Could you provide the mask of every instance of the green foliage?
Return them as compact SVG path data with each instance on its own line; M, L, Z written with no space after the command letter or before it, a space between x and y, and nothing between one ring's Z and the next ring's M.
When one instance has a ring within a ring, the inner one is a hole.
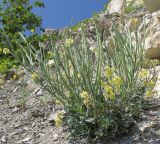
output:
M83 20L70 28L75 32L77 32L79 28L84 27L82 28L86 27L83 25L87 25L91 20L92 19L88 18L84 20Z
M143 0L125 0L125 5L124 12L128 14L135 11L136 10L143 7L144 5Z
M32 12L33 6L33 5L29 3L29 0L3 0L0 4L1 8L0 15L0 22L4 32L5 32L12 43L16 43L15 42L14 40L18 38L19 36L18 32L25 32L28 30L32 32L30 33L34 33L37 31L42 29L41 24L41 17L37 16ZM7 47L6 43L5 44L2 42L7 42L6 41L4 37L1 37L0 41L1 47ZM37 3L37 1L34 3L36 7L44 7L44 4L38 1ZM0 32L1 36L2 34L2 29Z
M12 63L14 54L18 54L18 48L16 42L20 38L19 36L19 32L23 33L24 34L28 33L29 34L28 39L30 42L31 43L35 46L37 45L40 39L39 40L38 32L42 30L41 23L42 22L41 17L35 15L32 11L33 8L36 7L44 7L44 5L42 2L38 1L36 1L32 4L30 4L29 0L2 0L0 3L0 26L1 24L0 33L0 49L5 49L5 48L9 49L10 53L11 54L6 55L5 53L0 53L1 58L0 59L0 72L9 70L9 68L11 68ZM12 42L9 45L8 40ZM8 57L9 55L10 59Z
M1 74L5 73L11 69L14 63L13 59L9 58L0 58L0 73L3 73Z
M103 137L108 138L112 138L119 134L125 133L127 128L129 128L135 119L139 117L144 98L145 93L149 83L152 81L151 73L147 72L143 68L145 59L144 58L144 37L138 32L134 33L135 38L134 40L128 27L119 32L116 28L112 28L112 33L113 49L109 52L103 49L103 46L98 31L97 34L97 46L94 51L90 50L86 38L85 33L82 32L82 38L78 44L71 38L66 39L62 44L58 46L50 44L52 54L50 60L46 59L42 49L39 52L28 43L26 47L21 47L21 52L24 66L32 74L32 79L40 85L54 97L55 101L63 105L65 112L58 111L55 120L56 126L63 124L67 125L73 136L79 136L98 139ZM23 35L22 38L26 41Z
M25 89L22 89L21 92L20 98L19 98L17 106L22 109L25 109L26 105L27 99L30 95L29 91Z

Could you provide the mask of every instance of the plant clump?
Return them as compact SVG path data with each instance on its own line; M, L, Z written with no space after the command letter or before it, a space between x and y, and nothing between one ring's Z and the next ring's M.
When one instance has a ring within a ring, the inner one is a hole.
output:
M22 39L26 42L26 46L20 45L22 60L24 66L31 74L33 80L51 94L56 103L61 105L64 112L58 111L55 117L55 126L61 126L66 125L69 129L72 135L76 137L86 137L90 139L100 140L102 137L109 139L126 132L126 129L128 129L140 115L142 110L145 97L145 95L148 95L148 90L152 91L156 79L153 71L144 70L145 61L144 44L144 38L142 33L137 31L134 34L136 38L133 42L130 30L127 26L121 31L114 27L111 30L111 38L114 46L110 55L108 50L103 48L103 43L101 40L100 35L96 30L97 44L96 51L90 50L86 38L86 33L82 30L80 43L75 43L73 38L67 35L60 46L50 43L49 58L44 53L44 51L41 47L39 51L25 41L25 36L21 35Z

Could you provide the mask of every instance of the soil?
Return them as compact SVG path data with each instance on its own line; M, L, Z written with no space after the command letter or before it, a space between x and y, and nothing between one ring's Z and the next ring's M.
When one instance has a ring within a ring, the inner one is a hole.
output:
M22 85L22 81L8 81L4 88L0 90L0 144L72 144L87 144L85 140L81 140L72 142L69 142L69 133L67 132L67 128L56 128L53 122L48 120L50 116L53 112L55 106L53 102L46 99L48 98L47 94L41 94L38 96L33 94L34 89L30 90L28 86L32 87L32 84L28 84L24 83ZM128 133L128 134L111 142L104 142L104 144L160 144L160 97L150 99L150 103L152 103L151 107L145 110L142 117L136 124ZM27 97L23 98L21 93L24 88L30 92Z

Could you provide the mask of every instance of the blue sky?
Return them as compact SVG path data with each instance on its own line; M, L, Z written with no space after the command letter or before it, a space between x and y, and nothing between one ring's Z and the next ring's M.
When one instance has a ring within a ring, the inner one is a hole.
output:
M43 1L45 4L45 8L38 8L33 11L38 15L42 16L43 22L43 27L46 28L50 28L57 29L62 28L66 26L70 26L75 24L77 22L90 17L96 12L98 12L103 9L104 5L108 0L40 0Z

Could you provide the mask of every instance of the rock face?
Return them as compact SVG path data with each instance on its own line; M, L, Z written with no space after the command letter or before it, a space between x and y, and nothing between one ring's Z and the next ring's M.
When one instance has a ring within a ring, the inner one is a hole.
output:
M146 7L150 12L154 12L159 10L160 8L160 0L143 0Z
M122 13L122 10L123 0L112 0L109 4L107 9L110 15L111 14L117 13L120 14Z
M111 1L108 6L107 11L108 9L109 14L113 14L118 13L116 14L121 14L126 11L127 13L127 11L131 11L135 9L139 9L139 8L143 7L144 3L143 4L143 0L135 0L137 1L133 0L126 0L124 3L124 0L111 0ZM125 5L125 9L121 8L124 6L122 5Z
M148 23L147 25L147 29L146 33L147 35L145 44L146 54L147 52L147 57L150 59L160 59L160 11L152 13L151 18L146 18L146 20L144 20Z

